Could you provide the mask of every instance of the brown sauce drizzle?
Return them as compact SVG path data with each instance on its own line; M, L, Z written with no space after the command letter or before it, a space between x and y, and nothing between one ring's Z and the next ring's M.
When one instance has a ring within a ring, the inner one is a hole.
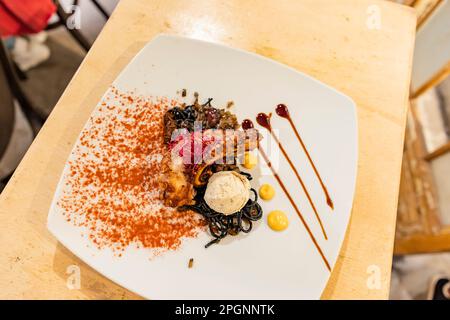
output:
M258 124L267 129L271 134L273 138L278 145L281 151L288 162L303 190L306 195L309 202L313 210L317 220L318 221L323 234L325 239L328 239L326 232L323 225L322 221L312 200L308 190L305 185L301 177L290 158L282 144L278 138L273 131L270 123L271 113L268 115L264 113L259 113L256 119Z
M296 136L304 151L307 156L310 163L320 183L324 193L326 197L326 201L328 205L331 209L334 209L334 205L332 200L326 187L313 161L297 129L290 116L287 106L284 104L278 104L276 108L276 112L279 116L284 118L288 120Z
M258 149L265 162L272 172L272 173L285 194L299 217L301 221L312 241L314 245L318 251L328 270L331 271L331 267L316 239L312 233L308 225L299 209L292 198L289 192L282 181L278 174L272 166L271 162L266 154L258 144ZM254 128L253 124L251 120L247 119L243 121L242 126L244 130Z

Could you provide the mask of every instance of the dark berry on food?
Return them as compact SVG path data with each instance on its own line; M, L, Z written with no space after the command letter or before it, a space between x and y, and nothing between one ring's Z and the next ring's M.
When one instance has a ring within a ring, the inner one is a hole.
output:
M184 120L185 118L185 116L183 110L178 107L175 107L170 110L175 120Z
M185 108L183 112L184 112L184 114L185 118L190 120L195 121L197 117L197 113L194 108L193 106L189 106Z
M207 124L210 127L214 127L218 124L220 120L220 116L218 110L214 108L208 108L205 112Z

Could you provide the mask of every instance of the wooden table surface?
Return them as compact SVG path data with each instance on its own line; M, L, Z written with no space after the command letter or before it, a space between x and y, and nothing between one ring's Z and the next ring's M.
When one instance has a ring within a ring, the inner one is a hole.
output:
M32 145L0 199L0 298L61 299L71 298L117 299L138 297L108 280L79 260L53 238L46 228L46 219L51 200L65 162L78 135L94 106L120 69L143 44L162 32L177 34L222 43L257 53L279 61L315 77L352 97L358 106L359 136L359 158L356 190L351 220L337 263L322 297L338 299L346 298L383 299L388 297L399 184L416 18L412 9L381 0L278 0L191 0L125 0L121 1L35 141ZM67 285L72 271L71 265L79 265L81 272L81 289L69 289Z

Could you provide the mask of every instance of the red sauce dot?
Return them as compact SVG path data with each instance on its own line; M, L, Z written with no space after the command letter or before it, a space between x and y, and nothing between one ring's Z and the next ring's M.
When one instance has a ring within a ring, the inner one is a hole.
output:
M264 113L259 113L256 118L257 123L263 127L271 131L271 126L270 122L271 114L270 112L268 115Z
M284 118L288 118L290 117L288 109L286 105L284 104L278 104L276 108L276 112L279 116Z
M254 127L253 122L251 120L247 119L245 119L242 123L242 125L241 123L243 129L246 130L255 128Z

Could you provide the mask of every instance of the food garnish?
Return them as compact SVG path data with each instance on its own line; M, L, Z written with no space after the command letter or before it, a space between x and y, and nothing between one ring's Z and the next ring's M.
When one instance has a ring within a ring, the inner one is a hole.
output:
M288 219L286 215L283 211L277 210L275 210L270 212L267 218L267 221L270 228L275 231L282 231L286 229L288 227L289 223Z
M165 164L161 159L169 153L163 139L164 130L163 121L165 113L180 102L164 97L141 96L133 92L127 92L111 87L81 133L79 141L72 152L65 175L65 183L61 191L61 196L57 203L67 222L83 229L83 236L90 240L90 245L100 249L109 248L118 256L130 246L148 249L153 257L167 250L177 250L185 239L196 238L205 227L204 219L192 212L180 212L176 209L162 204L159 191L165 187L161 182L168 177L164 173ZM188 197L191 190L187 187L184 197ZM174 180L181 179L178 175Z
M261 198L262 199L268 201L272 199L275 195L275 191L273 187L269 184L264 184L260 187L259 192L259 194Z

